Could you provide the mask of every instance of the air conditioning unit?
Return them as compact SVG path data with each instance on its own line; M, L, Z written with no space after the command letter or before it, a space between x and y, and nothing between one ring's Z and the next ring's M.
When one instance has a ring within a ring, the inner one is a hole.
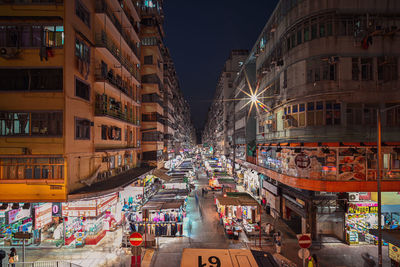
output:
M349 201L359 201L359 193L349 193Z
M19 51L16 47L1 47L0 50L0 56L6 59L9 59L14 58L18 55Z

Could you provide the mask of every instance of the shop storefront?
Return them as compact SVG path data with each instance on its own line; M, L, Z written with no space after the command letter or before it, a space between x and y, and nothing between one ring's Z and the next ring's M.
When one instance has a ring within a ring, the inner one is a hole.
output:
M368 201L363 201L361 202L349 202L348 207L347 213L345 214L346 236L346 241L349 245L366 244L377 244L378 237L373 235L369 234L369 229L376 229L378 225L378 220L377 213L378 205L376 202Z
M247 192L249 192L254 198L259 199L260 197L260 179L257 172L249 169L244 172L244 180L243 184Z
M269 182L265 179L263 179L262 182L263 188L262 193L263 191L263 198L265 199L266 207L267 214L268 214L275 218L279 217L280 211L280 198L279 194L278 187ZM266 178L268 177L264 177L262 178Z
M0 234L5 237L0 239L0 244L8 246L22 245L22 240L13 238L13 234L17 232L24 232L33 233L33 219L31 215L31 208L29 204L25 208L18 205L17 207L9 205L5 210L0 211ZM27 245L32 244L33 239L27 241Z
M64 203L62 205L62 214L64 219L65 235L65 245L73 247L81 247L85 245L95 245L104 237L107 231L114 227L118 222L115 214L122 212L118 208L117 204L118 200L118 194L113 194L109 196L91 200L86 200Z

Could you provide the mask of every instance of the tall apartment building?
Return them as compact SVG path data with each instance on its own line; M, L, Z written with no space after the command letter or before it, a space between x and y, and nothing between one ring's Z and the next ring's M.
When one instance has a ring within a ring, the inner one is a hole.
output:
M163 26L164 17L162 7L162 0L145 1L141 11L142 16L141 27L141 38L142 42L141 51L142 66L141 70L142 82L142 116L143 122L141 131L142 135L143 153L143 160L149 164L160 168L163 166L164 130L164 83L163 56L162 52L164 48L163 39L164 35Z
M194 135L194 128L191 119L191 114L189 106L182 93L174 64L168 49L166 47L163 54L164 62L164 118L165 122L164 127L164 160L167 161L173 158L183 150L191 148L196 142L193 142L192 136Z
M226 61L223 69L219 77L214 97L207 116L205 131L203 133L203 142L212 145L219 154L227 156L234 152L230 149L233 143L233 129L232 125L234 121L234 116L233 107L237 101L232 99L238 98L237 97L234 92L235 92L233 84L242 66L248 55L248 50L236 50L232 50L229 57Z
M237 173L244 176L243 182L248 191L258 197L266 199L271 214L283 218L297 233L310 232L314 238L318 235L331 235L350 244L367 242L374 243L377 237L369 235L367 226L360 230L355 226L372 218L370 228L376 227L377 155L377 109L381 109L382 137L382 191L393 200L400 187L400 122L399 59L400 2L392 0L377 2L301 0L297 1L281 0L257 40L235 82L236 94L242 89L248 90L247 85L265 90L260 100L267 106L258 113L253 110L249 115L248 108L240 115L241 103L236 103L235 152L235 161L242 167L236 168ZM385 221L393 222L394 214L392 206L383 204Z
M148 172L148 168L138 168L141 150L140 139L140 58L139 22L138 1L99 0L53 1L0 1L0 185L0 202L64 202L68 200L104 194L103 190L112 190L136 176Z

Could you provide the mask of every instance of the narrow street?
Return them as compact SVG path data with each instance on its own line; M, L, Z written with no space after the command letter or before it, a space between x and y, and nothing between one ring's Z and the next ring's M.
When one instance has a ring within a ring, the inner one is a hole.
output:
M187 216L185 224L185 237L179 238L173 238L163 237L159 238L159 249L154 253L151 266L163 267L178 266L180 265L182 252L184 248L208 248L212 249L235 248L244 248L247 246L240 241L230 240L226 238L223 227L219 224L219 220L213 200L213 194L209 192L205 197L201 197L201 188L208 185L208 179L205 171L197 172L196 190L193 190L191 194L188 198L187 211ZM197 205L195 195L197 193L199 201Z

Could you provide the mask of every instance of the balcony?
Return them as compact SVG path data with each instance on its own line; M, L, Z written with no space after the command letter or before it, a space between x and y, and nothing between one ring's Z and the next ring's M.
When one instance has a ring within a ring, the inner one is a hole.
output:
M105 48L110 52L112 56L114 56L123 67L132 75L139 81L139 76L133 64L126 59L122 54L120 48L116 45L114 43L111 38L109 38L105 32L101 30L101 33L96 33L95 39L95 43L96 47Z
M130 97L136 101L138 100L133 94L134 88L133 90L133 86L130 85L129 81L123 80L120 75L118 75L114 74L113 70L111 69L108 71L103 69L103 70L99 67L98 66L95 70L95 81L100 82L107 82L115 87L125 94Z
M159 95L155 94L145 94L143 95L142 96L142 102L145 103L158 103L162 108L163 106L163 101L161 97Z
M160 90L164 89L163 88L163 85L159 77L155 74L147 74L149 75L144 75L141 77L142 83L155 84L157 84Z
M142 114L142 121L145 122L158 122L164 125L166 124L166 122L162 115L161 115L157 113L153 113L151 114Z
M97 0L96 3L95 13L104 13L111 21L115 27L121 35L126 43L129 47L134 53L139 61L140 55L138 50L135 44L131 40L128 34L124 31L122 26L121 24L115 16L111 9L104 0ZM134 28L137 34L139 32L138 31L137 27L134 27Z
M129 112L125 112L120 108L110 108L110 106L106 100L105 101L102 95L96 95L95 114L95 116L104 116L109 117L125 122L129 123L135 126L140 126L140 121L135 118L131 117L128 113Z

